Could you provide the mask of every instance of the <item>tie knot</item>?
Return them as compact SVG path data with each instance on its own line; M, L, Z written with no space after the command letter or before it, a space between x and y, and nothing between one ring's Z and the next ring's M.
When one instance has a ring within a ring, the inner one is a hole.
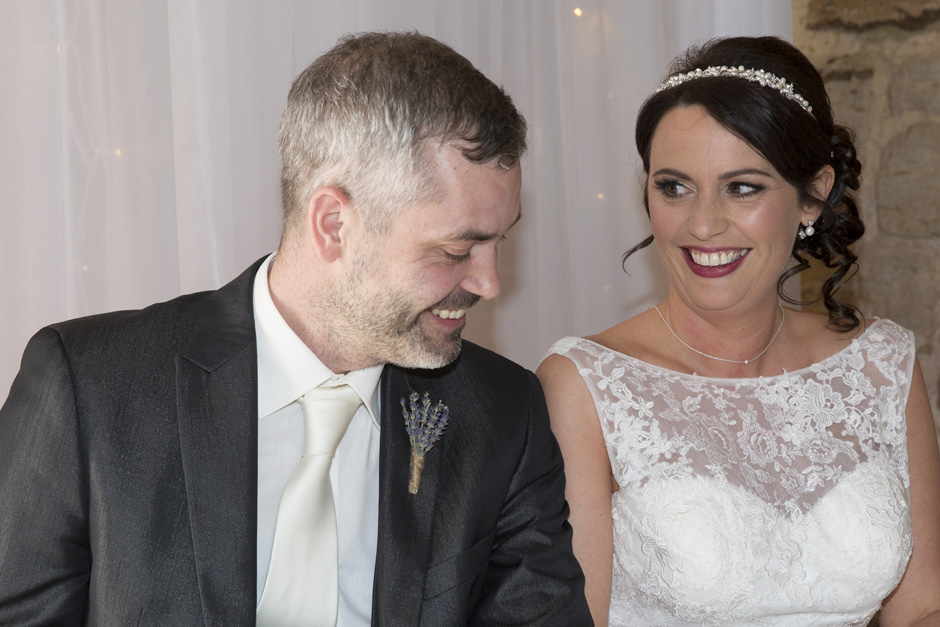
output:
M348 385L334 387L316 387L298 399L304 413L304 455L324 455L332 457L353 416L362 402L357 392Z

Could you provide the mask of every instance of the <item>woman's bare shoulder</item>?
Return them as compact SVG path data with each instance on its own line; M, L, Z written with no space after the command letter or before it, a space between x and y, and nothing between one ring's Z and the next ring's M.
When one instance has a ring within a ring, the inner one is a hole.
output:
M655 312L651 309L623 321L597 334L585 338L616 352L649 363L656 363L662 360L663 356L662 351L663 344L661 322Z
M788 319L792 319L792 324L788 332L790 349L802 355L807 364L817 363L839 352L864 333L870 325L874 323L875 319L862 319L857 327L848 331L840 330L831 324L827 315L813 312L794 310L787 310Z

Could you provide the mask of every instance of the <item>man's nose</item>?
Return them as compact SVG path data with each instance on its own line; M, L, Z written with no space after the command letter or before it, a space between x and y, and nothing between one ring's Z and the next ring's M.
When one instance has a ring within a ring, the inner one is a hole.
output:
M496 245L480 247L471 258L467 273L459 285L465 290L479 296L484 299L490 299L496 297L501 292L501 284L498 274Z

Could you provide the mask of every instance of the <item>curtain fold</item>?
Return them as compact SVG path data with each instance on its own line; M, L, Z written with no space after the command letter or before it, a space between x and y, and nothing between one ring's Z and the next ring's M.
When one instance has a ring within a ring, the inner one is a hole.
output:
M648 235L632 129L635 113L645 96L656 87L668 61L693 41L729 34L792 34L790 2L775 0L563 0L280 0L263 3L252 0L5 0L0 6L0 193L0 259L7 267L0 280L0 396L6 395L27 338L41 326L59 320L117 309L140 307L187 292L218 287L277 244L280 230L279 165L276 142L278 120L292 78L346 31L415 29L447 41L509 92L530 123L530 150L524 161L523 218L500 248L504 294L470 312L466 336L533 368L555 338L595 333L651 305L664 294L664 279L653 250L637 254L622 271L620 254Z

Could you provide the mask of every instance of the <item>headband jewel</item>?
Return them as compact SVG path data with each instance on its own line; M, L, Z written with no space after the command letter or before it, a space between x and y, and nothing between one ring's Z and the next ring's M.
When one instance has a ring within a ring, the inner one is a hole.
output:
M793 86L784 79L773 74L760 69L746 69L742 66L735 67L721 66L711 66L704 69L696 69L689 72L676 74L666 79L657 90L657 93L666 89L677 86L694 79L710 77L732 77L739 78L773 88L786 98L796 103L804 110L812 115L812 108L806 99L794 91Z

